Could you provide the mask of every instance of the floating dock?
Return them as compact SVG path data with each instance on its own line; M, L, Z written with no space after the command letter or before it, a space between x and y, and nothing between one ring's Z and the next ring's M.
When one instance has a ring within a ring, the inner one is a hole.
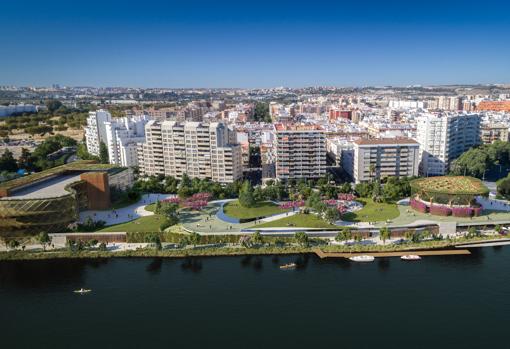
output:
M383 252L354 252L350 253L342 252L325 252L320 249L313 250L319 258L349 258L354 256L365 255L376 257L400 257L406 255L432 256L449 255L468 255L472 253L468 250L464 249L436 250L420 251L405 251Z

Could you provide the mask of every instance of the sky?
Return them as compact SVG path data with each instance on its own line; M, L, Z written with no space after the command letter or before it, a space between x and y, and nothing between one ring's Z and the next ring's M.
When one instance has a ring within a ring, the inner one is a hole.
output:
M463 1L339 0L287 1L269 0L205 1L128 1L89 0L85 1L0 0L0 85L37 86L56 84L67 86L193 87L232 87L249 88L268 87L413 85L495 83L510 83L510 0Z

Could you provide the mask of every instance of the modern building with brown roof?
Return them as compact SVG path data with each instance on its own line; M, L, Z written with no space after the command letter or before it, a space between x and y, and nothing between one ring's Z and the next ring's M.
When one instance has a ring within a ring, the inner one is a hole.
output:
M360 139L354 141L354 165L353 176L356 183L366 182L376 179L380 179L391 176L401 177L414 176L418 175L419 157L419 143L412 139L406 138L383 138L381 139Z
M78 219L78 211L86 209L101 210L110 208L110 187L125 189L133 184L133 174L131 169L117 167L112 165L98 164L87 161L82 161L60 166L5 182L0 183L0 237L18 237L37 234L41 232L54 233L64 230Z

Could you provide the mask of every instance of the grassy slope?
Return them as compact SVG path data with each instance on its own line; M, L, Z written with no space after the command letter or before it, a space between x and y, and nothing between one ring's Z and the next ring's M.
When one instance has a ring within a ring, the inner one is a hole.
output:
M139 218L130 222L114 225L103 228L100 232L155 232L159 231L160 224L164 222L165 218L160 215L152 215Z
M247 208L241 206L237 200L225 204L224 209L225 214L231 217L242 219L261 217L263 217L286 212L286 210L282 210L275 204L271 202L265 202L257 203L255 207Z
M359 222L364 222L385 221L389 219L393 219L398 217L400 213L396 204L380 203L374 203L372 199L368 199L365 198L356 200L360 202L365 206L361 210L354 212L349 212L343 215L342 219L346 221Z
M293 226L291 227L316 228L339 228L336 226L328 223L317 216L313 214L297 214L292 216L291 216L270 222L265 223L256 225L250 228L259 228L282 227L286 227Z

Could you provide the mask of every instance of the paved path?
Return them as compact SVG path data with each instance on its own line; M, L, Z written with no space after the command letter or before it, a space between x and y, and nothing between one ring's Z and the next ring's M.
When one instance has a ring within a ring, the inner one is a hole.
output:
M464 249L448 250L440 250L418 251L411 251L411 250L392 252L367 252L363 253L357 252L350 253L338 252L325 252L320 249L316 249L314 252L321 258L349 258L354 256L367 255L375 257L400 257L406 255L432 256L443 255L468 255L472 253L468 250Z
M114 210L104 210L100 211L96 210L89 210L81 212L79 222L83 223L89 216L95 221L101 220L105 221L107 226L127 222L139 218L139 217L153 215L153 212L145 210L145 206L156 202L156 201L177 196L174 194L144 194L139 202L126 207Z
M499 211L510 212L510 204L508 201L504 200L491 199L478 196L476 199L477 203L478 203L486 210L494 210Z

